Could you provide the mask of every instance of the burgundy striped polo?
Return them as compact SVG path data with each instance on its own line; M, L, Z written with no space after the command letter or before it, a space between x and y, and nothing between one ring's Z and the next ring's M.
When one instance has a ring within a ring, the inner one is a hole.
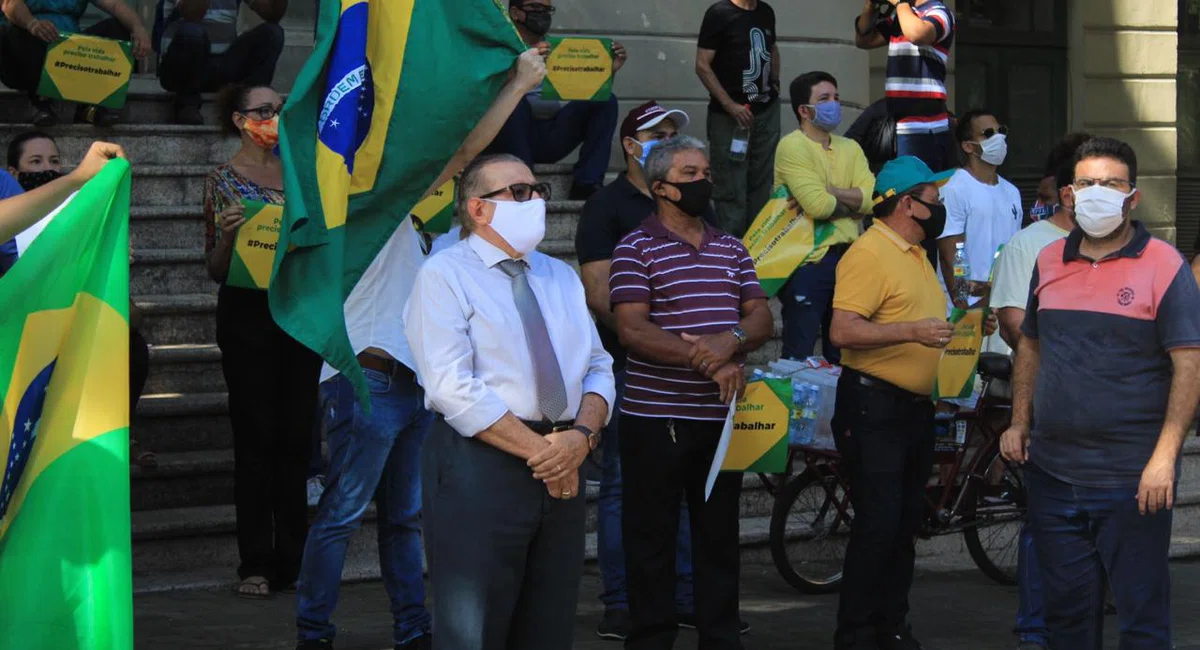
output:
M617 244L611 260L610 287L612 304L636 302L649 304L651 321L667 332L699 335L729 332L740 322L742 302L765 297L748 252L739 240L706 224L699 250L665 228L656 215L651 215ZM621 406L622 413L635 416L709 420L724 420L729 408L720 402L718 385L690 367L671 366L641 358L629 350L625 391Z

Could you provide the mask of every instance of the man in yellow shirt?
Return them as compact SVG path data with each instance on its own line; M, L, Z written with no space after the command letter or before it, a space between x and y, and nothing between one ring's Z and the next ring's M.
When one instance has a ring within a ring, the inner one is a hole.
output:
M934 456L934 406L930 398L942 349L950 342L953 329L945 318L945 300L937 276L920 243L941 234L947 216L936 186L953 172L933 173L925 163L910 155L888 162L880 172L875 187L874 224L849 248L838 266L830 337L843 351L843 371L839 382L833 427L837 444L852 478L850 487L854 516L843 568L835 649L877 647L886 650L920 650L906 622L915 555L913 543L923 517L925 484L931 474ZM995 331L994 318L984 329Z
M775 158L775 186L785 186L800 205L803 219L812 220L814 228L814 249L795 271L779 294L783 309L783 357L801 359L812 355L818 337L822 336L822 354L833 364L840 363L840 353L828 338L837 266L849 246L858 236L860 226L858 218L869 210L875 181L863 151L855 141L831 134L841 123L841 107L836 78L826 72L814 71L797 77L790 85L791 107L801 126L779 142Z

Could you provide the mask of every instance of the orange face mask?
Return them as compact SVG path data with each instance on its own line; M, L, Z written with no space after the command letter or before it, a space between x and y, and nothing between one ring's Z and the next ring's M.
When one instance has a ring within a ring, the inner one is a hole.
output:
M279 119L277 115L267 120L257 120L247 119L243 125L243 130L255 144L264 149L273 149L279 142L278 129Z

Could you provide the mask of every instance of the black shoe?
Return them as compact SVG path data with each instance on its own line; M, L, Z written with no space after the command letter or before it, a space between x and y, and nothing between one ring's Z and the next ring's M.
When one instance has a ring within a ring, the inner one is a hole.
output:
M630 612L626 609L606 609L602 619L597 628L596 633L599 638L618 641L624 641L627 637L631 628Z
M99 128L109 128L119 123L120 119L119 113L100 106L79 106L76 111L74 123L89 123Z
M53 126L57 124L58 120L51 101L43 98L32 99L33 115L30 122L35 126L41 128L45 128Z
M295 650L333 650L333 642L329 639L317 639L315 640L303 640L298 643Z
M696 629L696 617L694 613L692 614L678 614L677 619L679 627L689 629ZM744 635L750 631L751 625L746 621L739 618L739 634Z
M394 645L394 650L431 650L433 646L433 637L431 633L426 633L422 635L404 643Z
M923 646L912 635L910 626L906 624L898 626L877 628L876 641L881 650L922 650Z
M194 126L203 125L204 121L199 106L193 105L178 105L175 109L173 123L177 125L189 125Z
M571 188L568 199L572 201L586 201L594 194L601 189L601 185L582 184L575 181Z
M834 650L878 650L880 646L876 644L874 630L868 627L855 630L850 630L846 631L840 630L835 634L834 645Z

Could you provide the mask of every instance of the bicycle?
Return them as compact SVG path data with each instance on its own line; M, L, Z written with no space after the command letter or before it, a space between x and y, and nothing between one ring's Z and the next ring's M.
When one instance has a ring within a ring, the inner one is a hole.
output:
M962 533L973 563L987 576L1001 585L1016 585L1019 535L1026 513L1025 489L1019 467L1000 456L999 438L1011 418L1011 402L988 394L993 382L1011 377L1011 362L1006 355L983 353L977 369L982 381L981 396L973 408L956 411L948 418L952 437L939 439L934 463L938 467L926 489L926 512L919 535L920 539ZM784 480L761 476L775 498L769 538L773 561L782 577L793 587L807 594L832 593L838 589L853 516L847 471L837 450L798 447L791 450ZM805 467L800 474L786 481L795 460L802 460Z

